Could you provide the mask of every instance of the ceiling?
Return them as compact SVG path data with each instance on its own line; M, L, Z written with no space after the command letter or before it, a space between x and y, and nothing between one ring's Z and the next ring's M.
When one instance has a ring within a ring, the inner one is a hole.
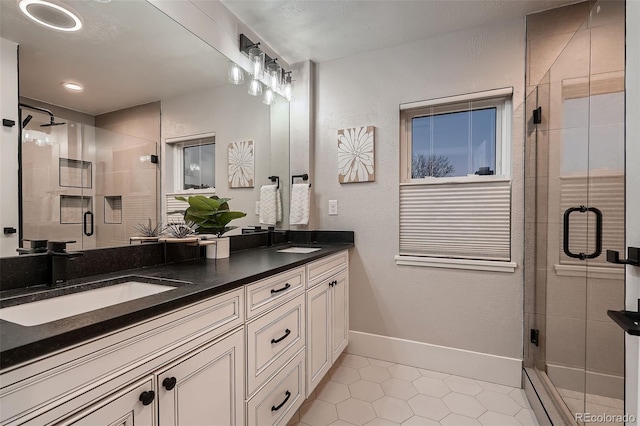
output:
M80 15L84 27L76 33L67 33L48 29L30 20L19 11L16 0L0 0L0 36L20 44L19 65L20 95L92 115L96 115L150 102L226 83L227 59L146 1L112 0L109 4L95 1L66 1ZM81 82L86 89L80 93L72 93L60 86L63 81Z
M573 0L324 0L320 1L302 0L222 0L223 4L290 64L307 59L320 62L410 42L481 25L522 17L527 14L577 2Z

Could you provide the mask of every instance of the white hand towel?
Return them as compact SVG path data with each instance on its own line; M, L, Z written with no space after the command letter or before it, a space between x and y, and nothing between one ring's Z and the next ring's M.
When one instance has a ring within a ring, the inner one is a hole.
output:
M276 192L276 207L277 211L276 214L276 219L277 223L282 221L282 216L283 212L282 207L282 198L280 189L278 188Z
M262 185L260 192L260 215L259 220L261 224L270 225L275 225L277 221L277 189L276 185Z
M308 184L293 184L291 191L290 221L290 225L308 225L309 221L310 205L310 188Z

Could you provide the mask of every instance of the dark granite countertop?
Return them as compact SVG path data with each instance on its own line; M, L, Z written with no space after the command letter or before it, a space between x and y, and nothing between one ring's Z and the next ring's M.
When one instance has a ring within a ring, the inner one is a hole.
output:
M43 324L32 326L23 326L0 319L0 369L8 368L72 345L182 307L267 277L299 266L322 257L353 247L352 243L311 244L322 249L308 254L280 253L276 251L288 245L251 249L233 252L228 259L202 259L166 265L141 268L94 276L68 282L65 286L88 286L97 281L129 276L150 277L150 282L158 278L188 282L172 290ZM0 301L3 307L43 298L43 290L48 294L52 289L39 287L0 293Z

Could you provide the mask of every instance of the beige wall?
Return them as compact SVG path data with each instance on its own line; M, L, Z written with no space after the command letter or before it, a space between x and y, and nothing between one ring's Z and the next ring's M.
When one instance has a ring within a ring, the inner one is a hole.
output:
M356 242L351 265L351 330L371 333L515 358L522 358L523 290L523 127L525 32L524 19L516 19L389 48L370 52L319 64L316 71L316 115L314 188L318 229L355 230ZM514 273L504 273L396 266L394 257L398 252L399 148L399 104L512 86L513 86L512 195L512 260L519 265ZM376 128L376 182L340 185L337 176L337 131L342 128L374 124ZM339 201L339 215L328 217L328 202L331 198Z

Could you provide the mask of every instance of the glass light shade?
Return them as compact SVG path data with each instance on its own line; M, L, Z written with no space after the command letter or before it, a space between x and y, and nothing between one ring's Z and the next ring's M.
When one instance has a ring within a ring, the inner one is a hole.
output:
M244 73L242 69L234 62L230 61L228 69L228 81L235 85L239 85L244 83Z
M262 79L264 75L265 59L265 53L256 47L254 47L249 50L249 57L251 64L251 69L250 73L252 74L253 78L258 80Z
M290 75L287 75L284 86L283 95L284 98L289 102L291 102L293 98L293 83Z
M280 85L281 73L281 67L275 63L270 63L267 67L268 78L269 86L273 92L277 92Z
M263 103L267 105L271 105L274 103L275 97L273 90L269 87L264 91Z
M261 82L255 78L253 78L250 83L249 87L248 94L254 96L259 96L263 93L262 86Z

